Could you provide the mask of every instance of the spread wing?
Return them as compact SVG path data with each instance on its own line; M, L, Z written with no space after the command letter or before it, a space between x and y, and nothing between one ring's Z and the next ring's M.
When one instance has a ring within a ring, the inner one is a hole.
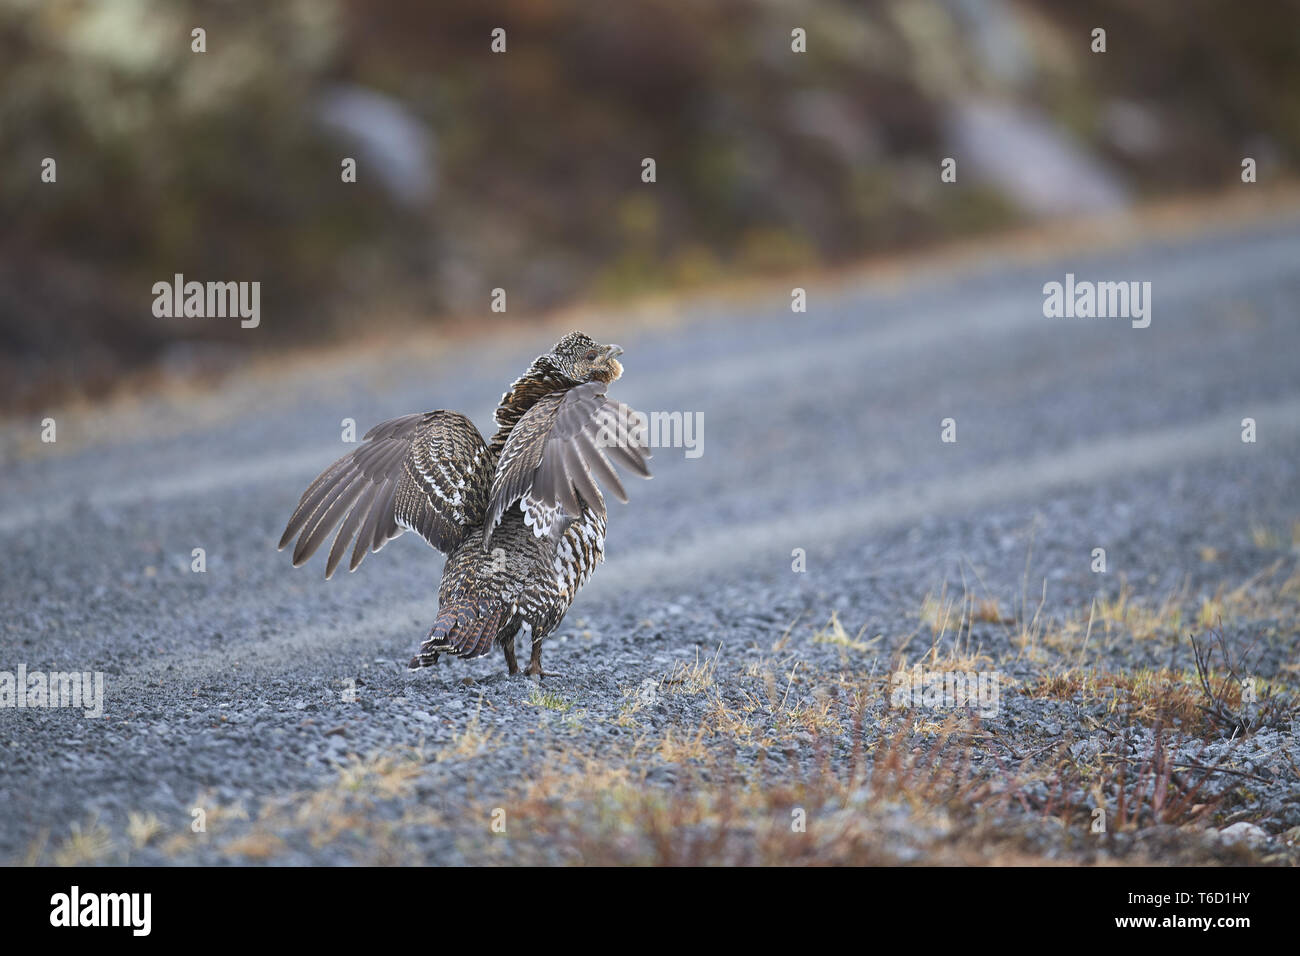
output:
M493 473L492 455L474 424L460 413L440 410L395 418L375 426L364 437L364 444L329 467L304 492L278 544L281 550L297 535L293 556L294 567L307 562L336 527L340 527L327 559L326 578L331 577L355 535L349 570L355 570L369 551L376 551L409 528L434 547L449 554L483 518Z
M543 397L518 420L503 448L493 480L483 539L483 550L489 550L491 536L506 510L522 499L525 522L537 536L561 536L571 522L582 514L583 503L603 517L606 509L595 478L626 503L627 495L610 460L645 478L651 478L643 430L636 427L640 417L627 406L605 396L606 383L592 382Z

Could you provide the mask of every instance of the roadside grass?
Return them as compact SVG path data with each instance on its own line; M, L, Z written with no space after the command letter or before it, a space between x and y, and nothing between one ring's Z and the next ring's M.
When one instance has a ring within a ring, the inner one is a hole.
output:
M483 697L480 697L479 707L460 733L456 735L450 745L439 750L436 755L436 760L440 762L454 760L470 759L482 753L492 745L495 736L493 731L482 726L480 718Z
M808 769L796 775L772 773L770 768L737 760L737 752L719 741L714 749L691 746L684 760L670 761L678 773L670 786L648 786L644 779L616 779L612 769L597 762L581 774L545 774L508 805L514 836L509 847L483 842L483 859L527 863L580 862L589 865L697 865L961 863L1043 862L1043 833L1049 836L1057 860L1152 862L1142 842L1169 829L1182 834L1181 845L1170 850L1175 859L1228 862L1295 862L1300 856L1285 850L1270 860L1196 836L1221 820L1239 801L1236 786L1220 786L1225 769L1180 761L1160 730L1149 755L1138 759L1107 752L1090 761L1073 761L1064 742L1028 755L999 747L996 736L980 736L978 721L955 715L924 736L902 721L874 741L844 750L833 738L819 737L812 743Z
M1258 524L1253 524L1250 529L1251 539L1255 547L1265 550L1275 550L1281 547L1281 538L1274 528Z
M688 664L680 661L675 664L671 673L659 681L660 692L671 694L686 694L695 695L711 689L715 684L717 661L722 649L720 644L713 657L701 660L698 647L695 662Z
M1161 637L1166 638L1180 634L1184 623L1183 610L1188 600L1186 590L1163 597L1154 605L1135 598L1126 576L1121 578L1121 586L1114 596L1099 595L1095 603L1097 624L1108 634L1116 632L1140 641Z
M932 806L961 791L961 782L908 751L879 762L873 777L864 745L849 757L849 765L833 759L830 737L814 738L814 772L777 778L761 759L753 764L739 761L736 749L719 740L712 749L694 746L707 732L702 728L691 740L687 762L676 763L677 783L669 787L648 787L642 778L616 777L603 762L593 762L583 774L543 773L512 805L511 815L524 839L509 849L510 860L526 862L579 862L602 865L643 864L663 865L897 862L885 843L888 835L919 821L928 834L946 835L950 828L947 811ZM876 812L892 821L888 829L872 825ZM904 795L925 809L919 813L904 801ZM571 812L556 814L556 807L569 808ZM664 740L680 740L673 733Z
M1194 628L1202 632L1221 628L1226 624L1275 617L1292 621L1291 635L1300 631L1300 562L1281 557L1267 567L1233 587L1221 583L1212 593L1191 594L1187 583L1175 591L1153 600L1136 596L1127 578L1121 575L1119 590L1112 594L1099 592L1094 602L1096 627L1107 634L1139 640L1178 638Z
M222 806L204 793L193 804L205 810L205 832L143 812L130 814L119 836L109 822L81 821L59 837L42 836L26 854L32 864L122 863L147 850L184 863L202 846L235 863L274 863L296 847L336 847L361 864L429 863L415 834L442 833L468 862L625 864L1272 863L1300 864L1300 838L1273 842L1268 853L1218 840L1216 829L1266 813L1257 791L1281 778L1300 788L1300 767L1279 757L1266 769L1236 759L1238 748L1263 731L1288 731L1300 715L1296 668L1281 665L1270 678L1256 673L1253 639L1274 647L1295 635L1300 575L1284 560L1239 585L1195 594L1187 588L1152 600L1127 586L1091 602L1085 613L1048 612L1045 592L1010 619L992 598L932 589L911 633L863 640L867 627L850 630L834 612L819 626L790 622L767 655L732 664L721 651L675 663L666 674L624 687L620 699L603 709L536 685L517 701L539 711L525 769L508 779L476 777L479 759L494 751L498 731L480 720L487 699L443 746L354 757L320 788L267 800L252 815L239 803ZM915 666L934 672L1000 670L1002 714L982 717L974 707L898 707L890 700L891 677ZM1102 645L1149 641L1166 633L1184 663L1108 669ZM469 778L475 786L450 805L437 798L442 780ZM635 731L609 736L571 732L599 722ZM984 646L989 628L1002 629L1001 657ZM807 651L823 644L839 649L837 656ZM1044 734L1042 723L1053 718L1061 726Z
M128 813L126 833L134 849L139 849L149 845L165 832L165 826L159 818L152 812L143 813L132 811Z
M107 862L118 852L110 830L99 821L98 817L93 817L85 822L75 822L71 824L68 836L53 849L52 854L54 865L65 867L95 865Z
M668 763L674 764L703 760L709 755L704 743L705 727L701 727L693 736L688 731L669 728L664 734L652 752Z
M814 633L810 639L815 643L836 645L850 650L864 653L869 652L882 640L883 635L878 635L869 641L863 641L861 637L865 634L868 625L864 624L855 636L851 638L839 620L837 612L833 611L826 625Z
M574 707L574 701L550 690L543 690L539 685L534 685L530 691L528 702L534 706L564 714L569 712Z

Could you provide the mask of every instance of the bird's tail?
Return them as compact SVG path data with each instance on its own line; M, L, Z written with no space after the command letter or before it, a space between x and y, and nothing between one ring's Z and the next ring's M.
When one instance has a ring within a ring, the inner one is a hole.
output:
M430 666L437 662L439 654L446 653L466 658L475 658L488 654L499 631L505 609L498 602L457 599L440 608L438 616L419 652L407 665L411 668Z

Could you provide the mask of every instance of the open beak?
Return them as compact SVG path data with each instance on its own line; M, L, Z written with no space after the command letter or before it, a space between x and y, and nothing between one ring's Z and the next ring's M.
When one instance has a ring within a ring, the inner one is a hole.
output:
M623 370L621 363L617 361L616 356L623 354L624 350L621 346L614 344L605 346L603 355L600 361L600 365L603 370L599 376L602 381L611 382L621 377Z

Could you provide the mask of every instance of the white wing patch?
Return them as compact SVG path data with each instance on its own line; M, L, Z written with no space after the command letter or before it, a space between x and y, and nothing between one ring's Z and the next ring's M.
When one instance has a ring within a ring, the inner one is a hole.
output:
M571 598L590 580L596 565L603 561L606 520L603 516L586 509L583 516L569 526L558 543L553 565L561 591Z
M563 508L558 502L548 503L531 495L525 495L519 502L525 525L532 529L533 535L538 538L549 536L558 537L563 531L568 520Z

